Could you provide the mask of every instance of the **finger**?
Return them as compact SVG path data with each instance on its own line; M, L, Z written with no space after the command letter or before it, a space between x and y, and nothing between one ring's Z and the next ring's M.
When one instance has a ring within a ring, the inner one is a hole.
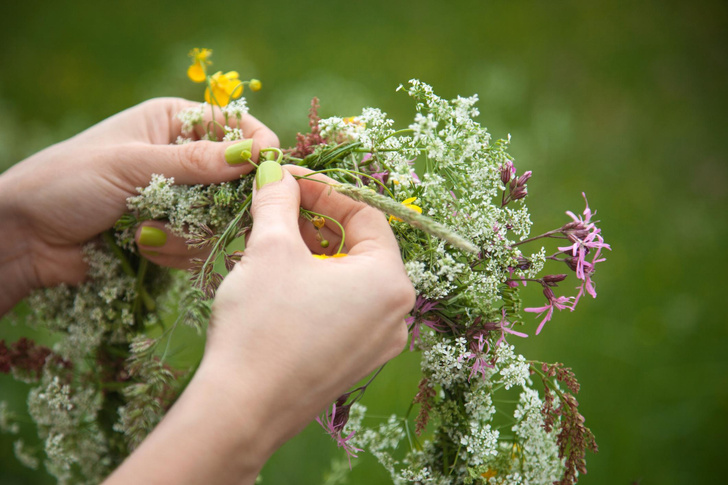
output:
M219 107L215 107L181 98L166 97L152 99L126 110L110 119L118 117L127 118L132 127L133 139L147 142L151 144L165 144L174 143L179 136L201 139L207 128L214 129L214 133L219 139L224 136L221 125L224 124L224 117ZM240 120L235 117L229 117L228 125L233 128L238 128L242 130L245 138L255 138L260 141L262 146L280 146L275 134L261 122L251 115L245 113ZM188 133L184 131L185 126L179 115L183 112L192 109L202 109L202 122L195 127L195 131Z
M133 133L132 141L127 140L118 150L118 155L113 166L117 174L132 185L146 185L154 172L175 178L177 184L209 184L233 180L251 171L254 167L249 161L257 162L261 148L279 147L278 137L260 121L249 115L245 115L239 120L233 118L230 125L242 128L245 140L225 142L198 141L179 145L171 144L182 132L182 124L176 115L183 110L200 104L178 98L158 98L141 104L116 116L128 117L129 131Z
M299 187L294 178L275 161L265 161L259 165L256 175L256 180L251 209L253 224L247 250L271 249L281 255L294 256L311 254L300 235L298 222L300 203L300 192Z
M143 256L158 265L183 269L192 267L191 258L205 258L209 252L207 249L192 248L187 245L185 238L173 234L162 221L145 221L136 229L135 240L140 252Z
M188 185L217 183L234 180L252 171L255 167L248 160L258 161L260 150L262 146L256 139L251 141L225 142L197 141L181 145L151 145L140 143L125 145L126 150L116 168L117 174L135 185L146 185L153 173L175 178L175 183Z
M338 193L326 184L312 180L298 179L301 196L301 206L308 210L324 214L338 221L343 227L345 231L345 243L350 254L356 254L372 250L381 250L394 251L399 258L399 247L385 216L378 210ZM289 165L284 167L293 175L302 176L310 174L311 170L301 167ZM320 174L315 174L310 177L316 180L337 184L333 179ZM337 226L327 220L325 225L335 231Z

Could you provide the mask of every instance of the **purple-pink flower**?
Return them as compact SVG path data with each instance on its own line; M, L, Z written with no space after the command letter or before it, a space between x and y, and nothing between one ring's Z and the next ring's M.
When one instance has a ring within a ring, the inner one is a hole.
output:
M412 335L410 347L410 351L413 351L416 341L420 338L421 328L422 324L438 332L444 332L445 330L442 326L440 320L436 317L429 319L425 319L424 315L429 312L437 309L437 302L433 302L428 300L423 297L418 295L413 309L410 316L405 319L405 321L411 331Z
M339 398L332 406L331 412L325 411L322 416L316 417L316 420L336 442L339 447L345 449L351 470L351 457L357 457L356 452L363 451L348 441L354 436L355 431L350 432L347 436L343 436L343 429L349 418L349 412L351 405L345 405L348 395L348 393Z
M508 322L505 308L502 308L502 318L499 322L495 323L488 323L484 324L484 328L489 329L489 325L493 325L493 330L500 330L501 334L499 338L496 342L496 347L500 346L502 343L506 342L505 335L506 333L510 334L515 335L522 338L526 338L529 336L527 334L513 330L514 323Z
M474 341L471 341L471 352L462 354L458 359L459 363L465 360L475 359L473 364L471 370L468 380L472 379L474 375L480 373L484 379L487 377L486 370L488 368L493 368L494 366L486 361L486 357L489 352L490 348L489 344L483 335L483 331L480 331Z
M523 311L535 313L539 313L539 318L542 314L547 313L539 325L536 331L536 335L539 334L546 322L550 321L551 318L555 309L562 310L567 308L573 311L573 302L574 297L556 297L550 287L545 287L543 291L544 294L547 298L548 302L547 306L526 308ZM571 307L569 303L572 303Z
M470 341L470 352L461 355L458 360L459 361L475 359L469 377L469 381L475 375L479 373L486 379L486 369L494 366L485 359L491 349L486 338L491 331L500 330L500 335L496 343L496 348L506 341L505 335L506 333L525 338L529 336L525 333L519 332L512 329L513 323L508 322L505 307L502 310L502 319L498 322L486 322L479 326L480 316L476 320L474 324L466 333Z
M576 288L579 290L573 305L574 307L583 294L587 293L595 299L596 295L595 287L591 277L594 272L596 263L605 261L605 258L600 258L602 249L612 249L609 245L604 242L601 231L591 219L594 213L590 209L586 195L582 192L586 205L582 216L577 216L571 211L566 212L573 220L562 228L561 232L568 237L572 245L557 248L561 251L571 254L572 258L567 260L568 265L573 268L578 279L582 280L581 286ZM591 254L591 260L587 260L587 255Z

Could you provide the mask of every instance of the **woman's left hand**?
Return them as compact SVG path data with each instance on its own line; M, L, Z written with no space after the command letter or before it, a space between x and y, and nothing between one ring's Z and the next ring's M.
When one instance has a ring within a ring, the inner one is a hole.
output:
M178 98L161 98L148 101L115 115L72 138L43 150L14 166L0 176L0 226L3 234L0 243L0 316L34 289L63 283L76 284L85 279L87 267L83 260L81 249L84 244L112 226L126 210L126 198L137 194L136 187L147 186L153 173L173 177L178 184L207 184L233 180L251 171L253 167L250 163L229 164L224 156L226 148L233 144L204 141L179 145L170 144L181 134L181 124L175 115L182 110L200 104ZM260 149L279 145L276 135L262 123L250 115L245 115L239 123L246 137L254 139L252 160L256 160ZM181 238L168 237L162 248L153 248L159 255L149 258L160 264L184 267L190 256Z

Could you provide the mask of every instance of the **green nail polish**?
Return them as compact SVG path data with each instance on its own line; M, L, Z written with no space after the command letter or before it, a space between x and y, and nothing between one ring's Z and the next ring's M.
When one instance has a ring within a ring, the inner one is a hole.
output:
M225 158L228 164L233 165L241 164L249 161L252 156L253 139L245 139L228 147L225 151Z
M139 238L139 244L144 246L161 247L166 243L167 237L166 233L164 231L154 227L148 226L143 226Z
M282 167L276 161L265 161L259 165L256 174L256 181L257 189L259 190L268 183L279 181L281 180L283 176Z

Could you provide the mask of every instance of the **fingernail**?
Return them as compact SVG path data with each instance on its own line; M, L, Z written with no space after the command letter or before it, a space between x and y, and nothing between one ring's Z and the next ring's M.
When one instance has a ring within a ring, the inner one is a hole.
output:
M166 243L167 237L166 233L164 231L154 227L148 226L143 226L140 233L139 240L138 244L146 246L159 247L163 246Z
M249 161L252 156L253 139L245 139L226 148L225 153L225 158L228 164L233 165L241 164Z
M274 161L265 161L258 166L256 174L256 181L257 189L259 190L268 183L279 181L282 179L283 175L281 165Z

